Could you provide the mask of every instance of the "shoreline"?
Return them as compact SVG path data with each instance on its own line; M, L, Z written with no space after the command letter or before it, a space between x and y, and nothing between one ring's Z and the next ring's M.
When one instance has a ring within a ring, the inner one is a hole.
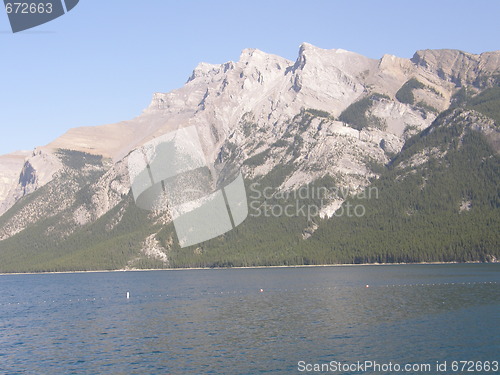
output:
M458 262L429 262L407 263L374 263L352 264L330 264L308 265L291 265L269 266L251 266L245 267L241 266L233 267L194 267L176 268L128 269L106 270L67 271L52 271L30 272L22 272L0 273L0 276L15 275L35 275L58 274L69 274L92 273L103 273L126 272L138 272L161 271L180 271L203 270L220 270L243 269L267 269L290 268L304 268L327 267L344 267L367 266L387 266L410 265L441 265L464 264L496 264L497 262L493 263L485 262Z

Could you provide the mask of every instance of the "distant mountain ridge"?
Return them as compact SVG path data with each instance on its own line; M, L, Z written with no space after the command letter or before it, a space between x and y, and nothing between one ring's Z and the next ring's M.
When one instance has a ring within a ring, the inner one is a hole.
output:
M402 256L382 257L379 249L365 253L342 241L351 255L334 255L336 250L328 245L333 239L324 234L330 226L357 226L347 218L338 218L333 214L349 201L350 197L338 197L321 206L318 218L310 222L301 219L249 220L245 226L209 243L184 252L176 247L175 233L167 215L143 212L132 204L127 169L127 156L133 150L158 136L183 127L197 126L206 158L221 183L236 170L241 170L247 182L266 184L279 191L293 191L310 184L316 184L348 188L353 196L389 177L396 185L401 171L394 169L395 163L409 165L417 176L422 165L441 158L443 152L430 149L428 155L408 155L409 144L436 127L454 126L459 117L465 127L485 140L474 143L497 162L499 146L498 107L500 80L500 51L476 55L454 50L418 50L411 60L388 55L376 60L343 50L326 50L304 43L295 62L254 49L244 49L238 61L217 65L200 63L184 86L169 93L154 93L152 102L138 118L116 124L72 129L54 141L31 152L0 157L0 247L0 272L117 268L235 265L296 264L321 262L414 261L439 260L438 252L421 257L422 246L414 245L418 255L410 256L411 248ZM467 257L458 250L455 258L447 256L446 260L490 260L498 258L498 237L487 235L492 249L477 250ZM257 239L244 233L239 240L234 236L251 228L267 233L262 222L272 229L276 224L288 229L266 234L267 242L257 245ZM491 189L499 174L493 162L483 176L485 189ZM442 141L445 148L466 136L451 132ZM489 197L494 222L498 213L497 198ZM459 110L465 120L457 113L443 121L444 113ZM487 204L483 197L477 209L485 212ZM357 251L365 254L357 258L350 256ZM466 246L477 247L477 241ZM228 255L235 246L239 249ZM84 233L94 233L91 238Z

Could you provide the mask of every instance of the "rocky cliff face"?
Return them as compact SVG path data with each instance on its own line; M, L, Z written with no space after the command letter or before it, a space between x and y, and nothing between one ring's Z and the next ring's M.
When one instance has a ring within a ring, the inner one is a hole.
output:
M61 169L62 164L58 158L53 153L40 150L36 150L32 152L21 152L0 156L0 174L3 176L0 180L0 216L20 199L50 182L55 174Z
M9 191L14 184L16 180L19 180L20 174L26 159L30 152L17 152L10 154L0 156L0 163L1 167L0 172L0 202L4 202L9 195Z
M385 55L378 61L344 50L326 50L304 43L295 62L254 49L244 49L238 61L215 65L202 63L197 66L184 86L169 93L155 93L152 102L138 118L116 124L72 129L53 142L34 151L0 157L0 215L6 213L1 221L0 240L9 238L48 217L65 212L50 228L65 237L117 209L115 223L120 221L120 207L130 189L126 160L132 150L161 135L188 126L196 126L206 159L221 181L236 170L242 170L246 179L260 178L278 170L283 170L278 189L288 191L328 176L353 192L358 192L379 176L379 166L387 164L392 156L399 152L408 138L428 127L439 113L450 106L454 94L465 86L474 94L497 84L500 71L500 51L475 55L453 50L433 50L417 51L411 60ZM68 153L79 152L103 158L97 163L83 164L81 169L68 164ZM339 200L323 210L323 217L331 216L343 201ZM42 187L46 188L32 202L25 199ZM143 240L142 246L156 243L150 233ZM87 197L84 201L77 199L83 188Z

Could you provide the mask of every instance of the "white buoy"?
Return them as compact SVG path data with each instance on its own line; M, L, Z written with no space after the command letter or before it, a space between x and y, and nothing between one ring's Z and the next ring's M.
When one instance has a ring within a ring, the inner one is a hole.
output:
M130 298L130 294L127 290L126 294L126 298L129 299Z

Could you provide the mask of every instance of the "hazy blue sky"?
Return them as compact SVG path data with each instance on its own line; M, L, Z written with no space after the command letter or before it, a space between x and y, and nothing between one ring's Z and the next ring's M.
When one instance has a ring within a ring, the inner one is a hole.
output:
M154 92L167 92L183 85L198 62L220 63L238 59L242 49L251 47L296 60L299 45L305 41L323 48L341 48L357 52L373 58L379 58L386 53L410 58L417 49L436 48L454 48L476 53L500 49L500 0L452 1L320 1L257 1L121 0L80 0L80 4L69 13L40 27L16 34L11 33L6 13L0 9L1 82L0 103L0 154L46 144L72 127L111 123L136 117L147 106Z

